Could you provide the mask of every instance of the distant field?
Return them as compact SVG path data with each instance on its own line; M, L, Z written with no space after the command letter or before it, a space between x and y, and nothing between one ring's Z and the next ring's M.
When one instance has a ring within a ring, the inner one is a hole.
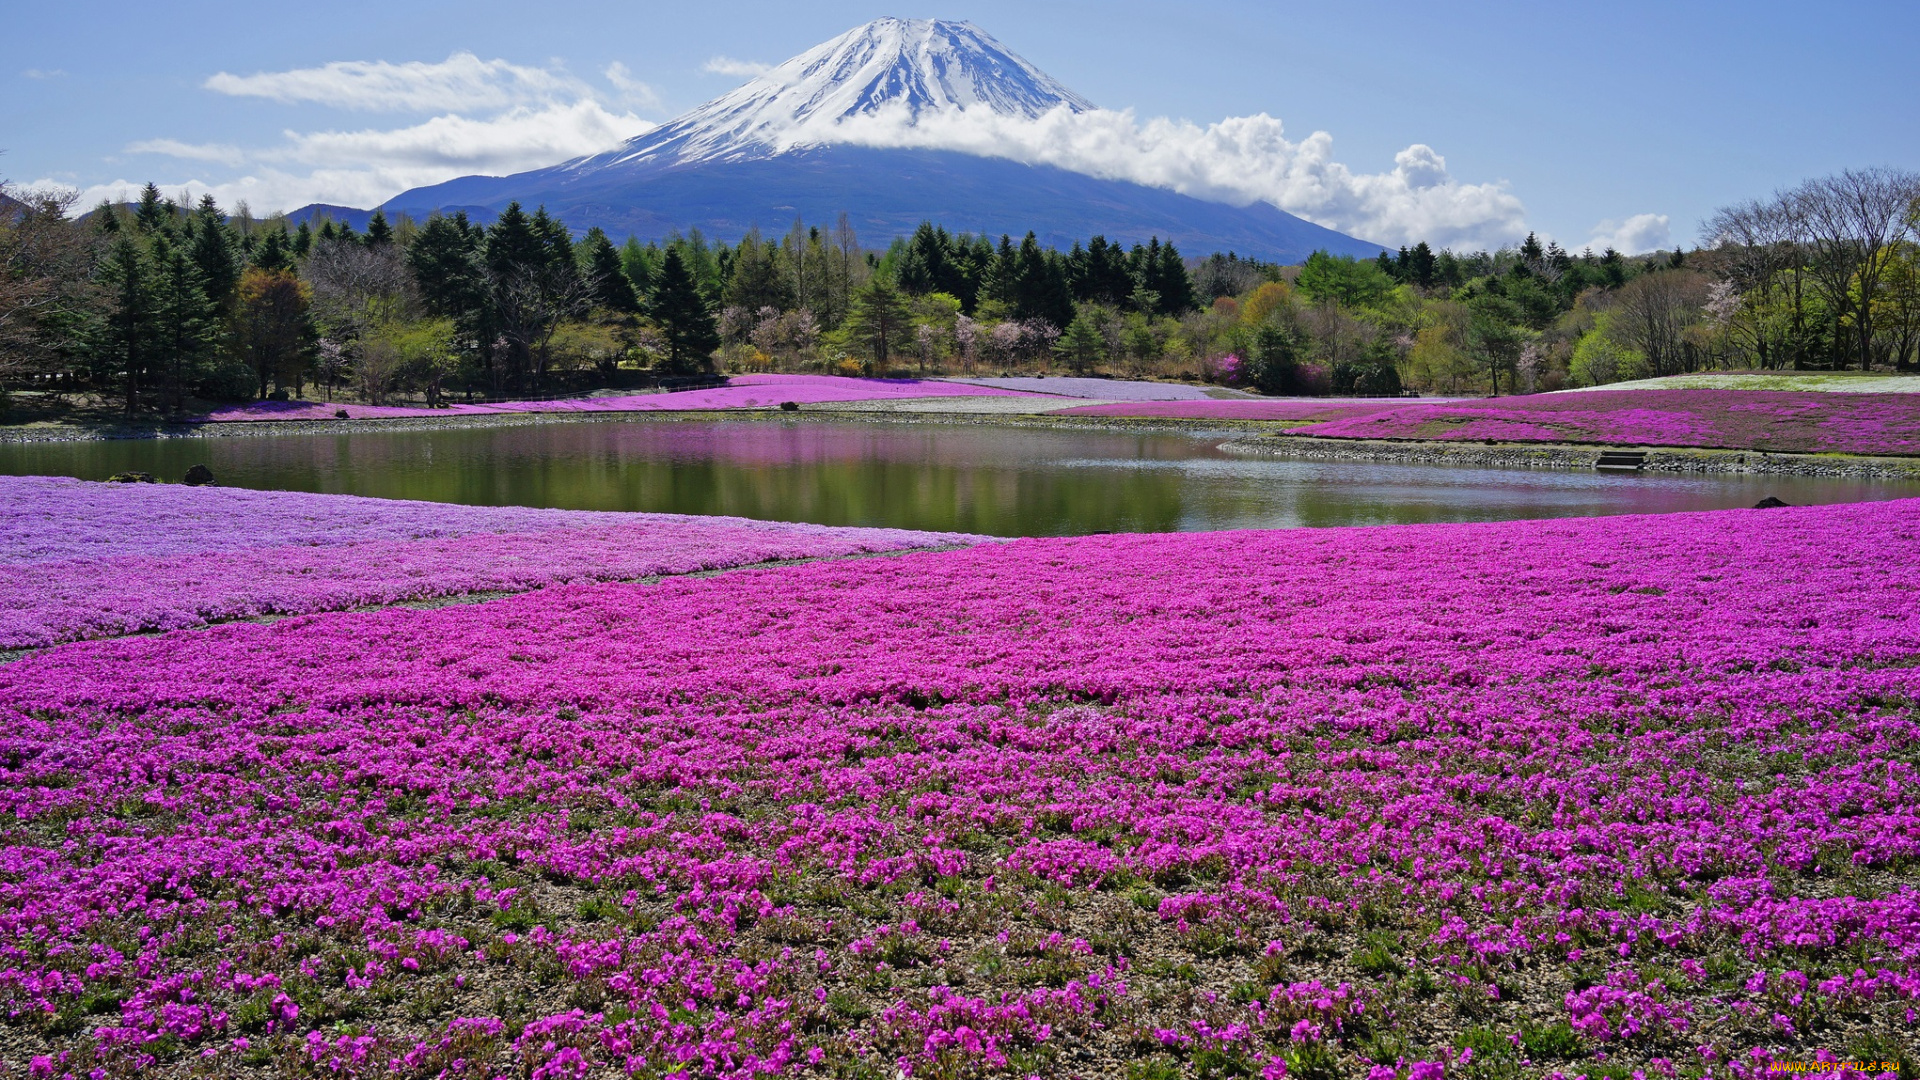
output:
M1920 393L1920 375L1896 375L1835 372L1718 372L1682 375L1615 383L1597 387L1580 388L1578 392L1629 390L1693 389L1806 391L1850 393Z

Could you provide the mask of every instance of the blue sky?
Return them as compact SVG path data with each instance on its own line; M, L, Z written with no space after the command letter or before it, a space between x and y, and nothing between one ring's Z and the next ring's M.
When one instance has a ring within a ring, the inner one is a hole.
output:
M1753 2L1477 3L1061 3L952 0L938 7L841 3L481 3L254 5L243 12L213 3L31 5L13 13L0 50L0 176L17 183L60 182L97 195L151 179L174 189L189 181L267 211L318 199L367 205L415 182L544 165L642 129L735 86L751 63L775 63L877 15L968 19L1101 107L1207 125L1263 112L1282 121L1290 147L1327 132L1333 161L1359 185L1394 173L1396 155L1419 143L1444 158L1447 181L1461 192L1446 237L1493 242L1530 227L1577 248L1596 238L1640 246L1693 239L1699 220L1717 206L1851 165L1920 166L1920 4L1839 0L1817 5ZM1411 210L1376 227L1417 236L1427 220Z

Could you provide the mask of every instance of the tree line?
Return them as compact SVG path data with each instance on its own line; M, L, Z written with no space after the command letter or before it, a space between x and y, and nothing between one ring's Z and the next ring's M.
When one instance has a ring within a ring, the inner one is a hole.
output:
M882 248L863 247L849 220L714 243L694 230L661 243L615 242L598 228L576 237L558 217L513 205L485 226L459 213L391 222L377 212L362 232L341 221L256 220L204 198L190 205L148 186L135 203L73 216L71 194L19 192L0 203L0 384L113 397L128 411L180 412L196 400L344 395L377 404L400 396L436 405L456 394L510 396L603 386L624 376L784 370L852 374L1044 371L1211 380L1277 394L1520 393L1713 368L1913 368L1920 348L1920 183L1911 173L1848 172L1717 213L1706 225L1707 247L1630 258L1614 251L1572 253L1535 237L1500 251L1454 252L1419 243L1366 260L1317 253L1296 267L1220 253L1189 259L1166 241L1124 245L1096 236L1059 250L1036 239L954 233L931 221Z

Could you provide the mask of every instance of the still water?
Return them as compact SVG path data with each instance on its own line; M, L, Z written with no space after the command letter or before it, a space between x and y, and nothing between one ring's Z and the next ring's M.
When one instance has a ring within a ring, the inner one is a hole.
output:
M1238 457L1216 449L1226 436L902 423L837 423L802 420L682 421L646 418L489 428L0 445L0 473L68 475L92 480L135 469L175 482L194 464L206 463L224 485L463 503L738 516L774 520L964 531L1007 536L1462 521L1676 511L1749 506L1770 494L1796 505L1920 496L1920 484L1788 477L1620 475L1570 471L1314 462Z

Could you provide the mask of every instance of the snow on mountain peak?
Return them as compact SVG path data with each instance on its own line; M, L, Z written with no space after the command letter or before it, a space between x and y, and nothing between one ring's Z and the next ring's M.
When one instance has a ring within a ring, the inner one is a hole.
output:
M833 128L844 120L886 113L900 114L909 124L926 113L984 112L1033 120L1062 107L1077 114L1097 108L968 22L883 18L845 32L614 151L575 163L584 169L653 160L678 162L761 157L798 146L833 142Z

